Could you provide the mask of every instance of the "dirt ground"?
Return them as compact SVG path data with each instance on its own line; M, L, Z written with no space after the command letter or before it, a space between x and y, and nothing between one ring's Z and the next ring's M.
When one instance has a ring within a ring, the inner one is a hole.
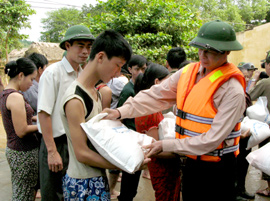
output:
M0 113L0 149L2 149L6 148L6 140L7 142L6 137L6 133L4 127L3 128L2 117Z

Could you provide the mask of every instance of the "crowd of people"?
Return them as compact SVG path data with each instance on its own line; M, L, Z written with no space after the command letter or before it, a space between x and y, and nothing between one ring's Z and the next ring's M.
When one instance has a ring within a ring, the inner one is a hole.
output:
M198 48L199 62L188 61L184 49L175 46L168 53L164 66L148 60L142 55L133 55L131 47L121 34L113 30L106 30L95 38L87 27L80 25L70 27L59 45L65 51L62 60L48 66L48 61L44 55L34 53L29 56L6 64L5 72L9 77L9 83L4 87L1 83L0 107L7 138L6 156L11 170L12 192L12 200L35 200L39 188L42 200L46 201L71 200L107 200L132 201L136 195L141 175L151 180L157 201L178 201L211 200L229 201L254 199L254 195L246 192L245 181L249 164L245 158L250 152L246 147L251 132L241 132L239 119L243 117L247 108L261 96L266 96L270 101L270 55L268 54L262 65L266 72L260 72L251 62L241 62L236 66L228 61L229 52L244 49L237 40L233 28L225 22L215 20L204 24L189 45ZM153 138L152 144L142 147L148 151L139 171L132 174L123 171L100 155L87 137L80 124L86 122L101 112L109 113L104 119L119 120L128 128ZM160 139L158 131L160 123L167 112L172 112L176 115L175 130L175 139ZM263 179L268 182L268 188L256 191L258 194L270 197L270 176L263 173ZM121 181L120 192L115 190L117 181ZM268 138L260 146L270 142Z

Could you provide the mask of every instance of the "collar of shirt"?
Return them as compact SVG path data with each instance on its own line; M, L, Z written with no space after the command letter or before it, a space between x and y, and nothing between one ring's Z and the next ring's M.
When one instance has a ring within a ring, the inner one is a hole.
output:
M201 79L204 77L205 77L205 70L207 70L203 67L202 66L201 64L198 70L196 79L196 83Z
M62 62L65 69L68 73L70 73L75 71L72 66L71 66L69 62L66 58L65 56L64 56L61 61ZM82 70L81 66L79 64L79 72L78 70L79 74Z

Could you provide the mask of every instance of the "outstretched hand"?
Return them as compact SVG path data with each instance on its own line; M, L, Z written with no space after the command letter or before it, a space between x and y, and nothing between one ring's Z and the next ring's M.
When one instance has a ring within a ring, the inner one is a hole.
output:
M117 119L121 116L119 111L116 109L105 108L102 112L103 113L107 113L109 114L102 119L115 120Z
M249 128L248 130L242 133L242 131L240 137L242 139L243 139L247 137L251 136L251 133Z
M143 146L144 149L150 149L146 155L146 158L150 158L155 156L159 154L163 151L162 145L162 141L158 141L154 142L148 145Z

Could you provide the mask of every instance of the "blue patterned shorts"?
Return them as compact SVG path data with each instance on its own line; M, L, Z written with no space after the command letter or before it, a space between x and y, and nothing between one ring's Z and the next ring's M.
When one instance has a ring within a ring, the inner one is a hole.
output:
M102 176L85 179L77 179L69 177L67 174L63 177L63 188L64 200L67 201L85 201L83 200L90 201L110 201L110 197L109 188L107 177Z

